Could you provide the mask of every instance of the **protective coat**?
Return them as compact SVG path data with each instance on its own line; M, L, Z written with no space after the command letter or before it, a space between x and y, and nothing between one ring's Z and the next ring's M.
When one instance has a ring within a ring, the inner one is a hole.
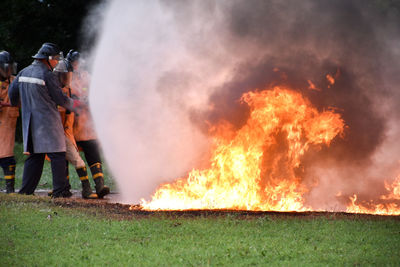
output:
M74 122L75 118L75 113L73 112L67 111L64 107L60 106L58 106L58 108L61 118L62 123L64 130L65 135L73 144L76 148L77 150L77 147L74 136L73 131ZM70 88L66 87L63 87L62 90L65 96L71 97L71 92Z
M79 111L79 116L75 116L74 125L74 136L76 141L85 141L97 139L92 119L89 108L87 106ZM71 84L72 94L77 96L81 100L86 102L88 98L89 78L90 80L89 74L84 71L74 71L73 74Z
M42 61L35 60L31 65L22 70L11 84L9 90L9 97L12 105L15 106L21 101L22 124L24 147L24 151L28 153L28 137L30 128L32 137L33 151L29 152L40 153L65 152L66 146L63 126L61 120L57 107L59 105L71 110L73 106L73 101L63 94L58 79Z
M4 106L0 108L0 158L10 157L14 155L15 133L17 119L19 115L19 107L10 107ZM0 102L9 103L8 90L9 84L8 80L4 81L0 81Z
M63 107L59 106L58 109L60 113L65 135L66 143L66 157L67 161L71 163L76 169L85 167L85 163L80 156L78 148L74 138L73 131L74 117L74 112L69 112ZM71 90L67 87L62 88L63 93L69 97L71 96Z

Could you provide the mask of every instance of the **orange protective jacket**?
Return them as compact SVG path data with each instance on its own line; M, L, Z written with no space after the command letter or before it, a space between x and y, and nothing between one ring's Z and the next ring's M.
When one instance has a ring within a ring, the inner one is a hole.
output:
M0 108L0 158L9 157L14 155L15 133L17 119L19 115L19 107L10 107L4 106ZM0 81L0 102L10 103L8 95L8 88L10 83L14 77L11 77L10 81Z
M74 136L76 141L85 141L97 139L97 136L95 132L93 123L89 108L87 106L79 111L79 116L75 116L74 124L73 129ZM90 80L89 73L85 71L74 71L72 77L71 86L72 94L77 96L82 101L87 101L89 93L88 89Z
M73 112L67 112L67 110L63 107L58 105L58 109L60 113L65 135L75 146L77 149L77 147L74 136L73 129L74 122L75 116ZM71 92L70 88L66 87L65 87L63 88L62 89L63 93L67 95L69 97L71 97Z

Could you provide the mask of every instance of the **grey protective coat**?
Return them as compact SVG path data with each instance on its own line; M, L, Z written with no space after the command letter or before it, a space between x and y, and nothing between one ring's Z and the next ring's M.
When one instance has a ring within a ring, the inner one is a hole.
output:
M59 105L71 110L72 109L73 101L62 93L59 81L53 73L45 64L36 59L31 65L20 71L10 86L8 92L10 101L13 106L17 105L21 102L23 137L24 147L24 151L28 153L28 146L29 128L31 129L31 133L33 150L29 152L38 153L66 152L66 145L64 131L57 105Z

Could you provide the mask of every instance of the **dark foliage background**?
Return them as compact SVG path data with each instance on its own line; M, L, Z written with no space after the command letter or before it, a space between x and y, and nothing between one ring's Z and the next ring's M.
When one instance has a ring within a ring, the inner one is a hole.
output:
M3 50L10 52L16 62L18 62L18 71L32 63L32 55L34 55L44 42L51 42L57 44L65 54L71 49L82 50L90 50L94 43L96 38L96 31L91 31L89 36L82 31L83 24L91 8L101 2L101 0L17 0L2 0L0 12L0 51ZM19 118L16 135L16 142L22 142L20 118Z
M2 0L0 12L0 50L6 50L10 52L18 64L19 70L27 66L32 62L32 57L44 42L52 42L58 44L62 51L66 53L71 49L89 49L81 46L92 46L95 38L88 39L81 30L84 20L90 9L100 2L100 0L20 0Z

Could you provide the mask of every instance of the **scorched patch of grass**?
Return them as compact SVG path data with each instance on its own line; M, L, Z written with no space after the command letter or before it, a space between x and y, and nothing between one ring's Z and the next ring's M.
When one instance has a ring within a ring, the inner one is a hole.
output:
M27 201L22 198L1 195L0 200L0 255L1 265L7 266L102 265L132 266L231 265L349 265L397 265L400 260L400 222L398 218L372 218L332 219L324 217L306 218L291 218L275 216L267 216L260 218L239 218L231 215L216 217L172 217L152 215L122 221L109 219L103 215L89 214L82 210L63 208L57 206L49 200L32 201L33 197Z

